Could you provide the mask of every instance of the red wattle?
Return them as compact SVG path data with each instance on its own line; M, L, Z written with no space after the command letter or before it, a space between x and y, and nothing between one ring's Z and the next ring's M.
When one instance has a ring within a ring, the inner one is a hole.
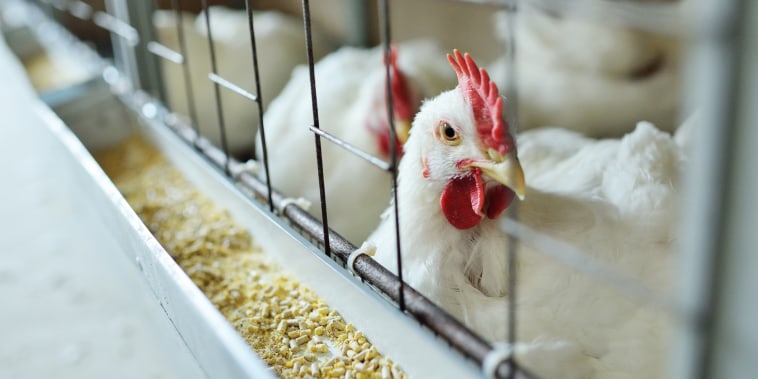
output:
M444 215L450 224L458 229L469 229L479 224L485 215L491 219L498 218L510 204L515 196L514 192L506 186L499 184L485 191L485 184L482 178L481 170L474 168L466 175L455 177L448 182L440 197L440 205Z
M482 208L484 207L485 193L484 183L478 170L472 170L472 173L468 175L455 177L449 181L442 193L440 200L440 205L444 215L450 224L458 229L468 229L477 225L483 218Z
M488 218L493 219L497 218L511 203L515 195L514 191L503 185L498 185L487 191L487 198L488 202L486 214Z

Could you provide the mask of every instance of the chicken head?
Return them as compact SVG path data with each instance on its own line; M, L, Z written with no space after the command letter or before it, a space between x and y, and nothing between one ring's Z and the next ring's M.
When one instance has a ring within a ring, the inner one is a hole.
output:
M439 200L440 206L448 222L457 229L468 229L477 225L485 216L492 219L497 218L510 204L515 196L523 200L525 193L524 175L516 154L516 145L502 116L503 100L499 94L498 89L485 70L478 67L470 55L455 50L453 55L448 55L448 59L458 77L458 87L454 90L443 93L431 101L425 103L415 119L409 143L420 149L421 174L427 186L440 195Z

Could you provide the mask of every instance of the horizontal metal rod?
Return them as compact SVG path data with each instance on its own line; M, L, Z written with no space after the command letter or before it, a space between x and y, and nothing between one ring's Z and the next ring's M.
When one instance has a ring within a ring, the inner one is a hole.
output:
M93 15L93 22L97 25L107 30L124 39L130 46L137 46L140 40L139 35L136 29L127 23L105 12L99 11Z
M43 0L44 3L52 6L57 9L61 11L66 11L67 4L67 0Z
M84 20L89 20L92 16L94 12L93 8L88 4L78 0L69 2L68 6L68 10L70 14L77 18Z
M147 50L156 55L174 63L180 65L184 62L184 58L182 54L160 43L154 41L150 41L147 45Z
M336 145L352 153L384 171L390 171L391 167L389 163L384 161L345 141L327 132L320 128L316 128L315 126L310 126L309 129L314 133L326 139Z
M251 100L251 101L256 102L258 98L255 94L253 94L242 88L222 77L214 73L209 73L208 78L215 83Z

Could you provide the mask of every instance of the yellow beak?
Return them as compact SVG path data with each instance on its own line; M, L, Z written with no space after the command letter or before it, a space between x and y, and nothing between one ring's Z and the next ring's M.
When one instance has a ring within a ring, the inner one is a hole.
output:
M496 181L508 187L513 190L520 200L524 200L526 189L524 174L522 168L518 159L514 153L509 153L503 156L491 150L489 153L491 160L484 160L471 162L469 166L477 167L481 169L484 174Z
M400 143L403 144L407 141L411 127L411 123L406 120L397 120L396 118L395 123L396 136Z

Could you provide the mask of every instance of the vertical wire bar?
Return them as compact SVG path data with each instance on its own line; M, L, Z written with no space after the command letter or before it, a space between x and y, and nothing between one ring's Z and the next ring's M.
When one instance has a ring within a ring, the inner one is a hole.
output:
M186 92L189 115L195 134L193 142L193 146L195 149L199 149L198 142L200 137L200 133L195 103L194 90L192 85L188 51L185 38L183 21L181 0L172 0L172 6L175 12L176 24L179 48L183 58L182 64L183 76Z
M392 179L392 187L395 222L396 250L396 259L398 271L399 287L398 306L401 311L405 312L404 285L402 263L400 234L399 217L399 209L397 187L397 164L398 162L396 148L396 133L394 119L394 105L391 87L390 62L391 37L390 28L390 21L389 4L388 0L382 0L380 3L380 12L382 19L382 29L386 82L386 97L388 117L388 129L390 144L390 171Z
M224 120L220 90L218 83L214 82L214 88L218 119L221 139L222 149L225 155L224 171L225 170L226 175L231 176L230 163L230 157L229 153ZM207 30L207 37L209 46L209 50L211 62L211 70L214 75L218 75L217 65L215 53L215 48L211 29L209 9L207 0L202 0L202 5L205 17L205 21Z
M755 376L755 353L758 348L758 329L755 325L755 314L758 309L755 295L758 290L758 278L755 274L758 260L755 250L758 240L754 225L758 218L758 204L755 200L755 195L758 191L758 172L753 165L758 159L755 143L758 139L758 130L754 127L758 119L758 109L754 106L758 100L758 73L755 69L758 46L755 41L758 36L758 6L757 2L744 0L736 4L732 22L735 29L731 38L734 60L732 64L731 93L723 99L731 109L726 109L727 115L720 116L725 123L730 122L724 116L733 119L729 138L732 142L728 147L726 181L722 184L724 200L723 209L724 216L719 225L723 228L717 260L718 264L714 266L714 281L709 308L714 314L712 328L707 341L708 353L707 378L735 378Z
M316 89L315 70L315 65L313 51L312 35L309 0L302 0L304 26L305 32L307 60L309 72L314 129L320 129L318 114L318 106ZM323 161L320 136L314 133L317 165L317 170L321 203L321 210L323 227L324 245L324 251L327 256L331 257L331 250L329 238L329 233L323 167Z
M504 89L507 101L506 106L507 114L506 119L511 133L516 136L519 128L518 107L517 66L516 28L515 26L518 9L518 0L513 3L505 6L505 12L507 31L505 51L506 55L506 74L507 82ZM518 272L517 268L518 258L518 237L512 234L508 234L507 261L508 296L507 309L507 339L509 346L514 347L517 341L517 278ZM508 216L518 221L518 201L513 201L509 209ZM509 361L510 367L508 378L511 379L515 377L517 370L515 359L513 355Z
M259 68L257 56L257 48L254 29L254 20L251 1L247 0L245 4L248 16L249 28L252 51L252 57L254 74L256 91L256 101L258 109L259 121L259 128L262 150L264 170L266 176L267 198L270 212L274 212L274 207L272 195L272 187L270 178L266 140L265 133L263 113L261 88L260 81ZM256 157L255 142L253 145L253 156Z

